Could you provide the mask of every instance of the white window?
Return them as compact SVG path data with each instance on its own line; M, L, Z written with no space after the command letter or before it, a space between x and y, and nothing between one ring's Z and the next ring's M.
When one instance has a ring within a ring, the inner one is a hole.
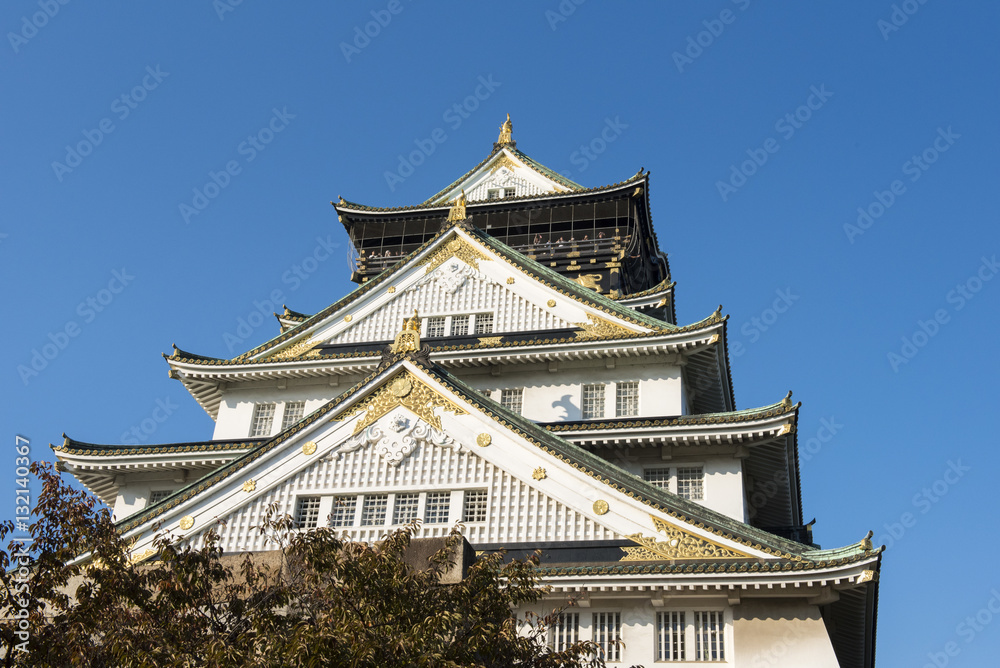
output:
M250 437L270 436L272 428L275 408L275 403L255 404L250 433Z
M363 502L361 521L361 526L377 526L385 524L388 501L388 494L380 494L378 495L369 495L364 497Z
M643 470L643 480L663 489L669 489L670 475L670 467L664 467L662 468L648 468Z
M514 197L516 193L516 188L512 187L506 187L504 188L494 188L488 189L488 199L493 200Z
M298 401L294 402L289 402L285 404L282 419L281 431L285 430L302 419L304 415L305 405L305 401Z
M154 490L150 492L149 498L148 505L151 506L157 503L168 497L174 490Z
M592 639L598 646L602 656L606 662L615 662L620 661L620 640L621 628L620 613L601 612L603 613L593 613L593 635Z
M579 613L561 613L556 618L554 623L550 629L550 647L556 652L564 651L579 640Z
M487 514L487 490L469 490L464 493L463 514L462 522L482 522L486 520Z
M695 623L695 661L725 661L724 634L724 626L723 611L694 611Z
M445 317L440 316L438 317L432 317L427 319L427 337L440 337L445 335Z
M316 496L309 496L305 497L299 497L296 504L295 522L297 527L304 529L314 528L318 526L318 522L320 502L320 497Z
M493 326L494 318L492 313L483 313L475 315L475 334L487 334L493 332Z
M696 467L679 467L677 470L677 494L684 498L694 500L702 500L704 497L704 486L703 482L704 476L703 467L698 466Z
M639 382L620 382L616 384L616 413L617 417L624 417L637 416L639 413L639 402L638 400Z
M462 315L464 316L453 316L451 320L451 329L450 334L453 336L464 336L469 334L469 326L470 316Z
M514 388L510 389L503 389L501 392L501 405L514 413L521 414L522 410L523 393L523 389L519 388Z
M603 418L604 414L605 392L605 384L585 384L582 389L582 401L581 403L583 419L592 419Z
M414 521L417 517L419 498L420 494L415 493L407 494L396 494L393 512L393 525L406 524Z
M451 492L428 492L426 496L424 520L427 524L433 524L448 523Z
M657 613L657 640L656 661L682 661L686 660L685 645L685 636L686 632L685 615L684 611L672 611Z
M351 527L354 522L355 512L357 504L357 495L351 495L347 496L334 496L330 518L330 527Z

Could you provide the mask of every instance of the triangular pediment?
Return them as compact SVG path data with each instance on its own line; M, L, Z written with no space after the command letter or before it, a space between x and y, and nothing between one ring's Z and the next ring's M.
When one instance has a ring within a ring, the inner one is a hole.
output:
M430 493L451 495L451 521L466 521L465 533L473 544L574 540L607 540L657 535L668 525L674 533L666 541L683 540L686 552L669 558L775 558L783 555L781 542L761 545L751 528L704 509L701 522L690 512L697 507L646 483L495 404L440 369L425 366L406 354L300 423L154 507L122 522L122 529L135 540L134 554L144 554L151 549L154 525L158 523L178 537L196 542L209 528L219 531L224 551L267 549L254 530L269 508L295 516L298 500L305 496L322 499L323 523L339 497L362 513L363 496L369 495L383 505L381 520L369 523L358 515L344 529L352 539L374 541L391 528L396 496L422 500ZM473 518L462 516L468 493L480 494L484 505ZM452 522L424 523L422 535L442 535ZM632 538L655 554L656 545ZM751 532L743 539L733 527Z
M584 189L560 174L540 164L511 146L499 147L479 165L427 201L426 204L442 204L452 201L464 191L468 202L570 192Z
M638 314L521 256L475 230L456 225L346 299L262 347L248 353L247 357L283 360L319 355L322 346L391 341L402 327L403 321L417 311L422 319L446 318L450 329L436 335L449 337L455 318L465 318L466 335L481 334L485 340L498 333L565 331L578 330L580 337L623 337L670 330L673 326ZM488 320L488 326L480 328L479 315ZM429 324L423 325L426 337Z

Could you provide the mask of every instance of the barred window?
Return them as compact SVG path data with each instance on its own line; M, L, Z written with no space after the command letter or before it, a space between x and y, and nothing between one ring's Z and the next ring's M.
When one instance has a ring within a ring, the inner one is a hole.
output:
M148 505L151 506L161 501L166 498L173 493L173 490L152 490L149 496Z
M361 520L361 526L377 526L385 524L388 501L388 494L380 494L378 495L369 495L364 497Z
M494 318L493 313L483 313L475 315L475 334L485 334L493 332L493 326Z
M638 416L639 412L639 403L638 399L639 383L634 381L630 382L621 382L616 384L616 415L620 417Z
M591 419L602 418L604 414L605 388L605 384L585 384L582 389L582 415L583 419Z
M428 492L426 496L424 519L426 523L431 524L448 523L451 492Z
M432 317L427 319L427 337L440 337L445 335L445 317Z
M393 512L393 524L406 524L416 519L418 510L419 494L415 493L408 493L406 494L396 494Z
M685 661L685 650L685 613L678 611L662 612L657 614L657 661Z
M304 415L305 405L305 401L296 401L285 403L282 419L281 431L285 430L302 419Z
M550 628L550 646L554 652L559 652L564 651L570 646L579 641L579 613L561 613L556 618L555 622Z
M725 661L724 638L724 620L722 611L694 611L695 623L696 661Z
M270 436L273 422L275 407L274 403L255 404L250 433L250 437Z
M314 528L318 526L318 522L320 502L320 497L316 496L308 496L304 497L298 497L296 505L295 522L297 527L304 529Z
M643 480L663 489L669 489L670 473L670 467L664 467L662 468L648 468L643 470Z
M453 316L451 322L451 336L463 336L469 334L469 324L470 316L466 316Z
M334 497L330 520L330 527L351 527L354 522L355 512L357 504L357 495L350 495L348 496L338 496Z
M593 613L593 641L598 645L601 655L606 662L615 662L620 661L620 638L621 628L620 613Z
M703 467L682 467L677 469L677 494L684 498L694 500L702 500L704 497L703 486L704 488L703 480L704 478Z
M519 388L513 388L511 389L503 389L501 392L501 405L511 411L518 414L522 414L523 389Z
M465 492L464 496L463 511L463 522L482 522L486 520L487 514L487 490L470 490Z

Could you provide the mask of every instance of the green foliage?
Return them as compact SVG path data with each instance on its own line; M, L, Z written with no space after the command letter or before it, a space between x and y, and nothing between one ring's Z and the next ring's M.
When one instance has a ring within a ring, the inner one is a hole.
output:
M257 530L276 546L274 561L247 553L238 558L223 556L215 532L209 532L196 548L164 533L156 537L157 558L137 566L129 561L129 545L118 535L110 514L87 495L67 486L49 464L32 466L43 485L30 530L34 539L28 570L19 570L18 542L0 551L0 662L3 666L170 667L217 666L344 666L362 668L405 666L508 666L543 667L603 666L592 643L582 642L560 653L550 651L543 642L554 616L518 615L511 610L540 601L545 591L536 573L537 557L505 562L501 553L479 558L457 584L442 584L442 577L451 570L463 539L456 528L425 568L414 568L403 558L417 525L395 531L376 545L347 542L331 528L296 531L288 517L267 518ZM11 523L0 524L0 542L12 533Z

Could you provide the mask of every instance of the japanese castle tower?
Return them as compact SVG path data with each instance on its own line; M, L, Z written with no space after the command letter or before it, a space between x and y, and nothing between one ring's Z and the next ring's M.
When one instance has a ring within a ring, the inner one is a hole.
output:
M191 540L215 526L227 552L268 550L253 528L273 503L305 529L326 522L358 541L374 541L393 528L420 519L419 536L443 536L460 521L467 539L478 552L506 549L515 556L543 549L542 574L552 590L538 610L550 610L574 599L550 635L554 646L586 638L603 644L609 665L700 662L748 666L873 666L881 550L867 538L846 547L820 550L802 513L796 434L799 405L787 397L767 406L736 410L727 351L727 317L718 310L693 324L676 323L673 279L650 218L649 173L642 171L614 185L586 188L543 166L516 148L509 115L492 150L481 163L420 205L380 209L343 200L333 204L353 248L355 290L314 315L284 310L274 339L229 360L175 350L166 358L170 372L217 423L208 440L151 446L97 445L68 439L54 449L63 467L113 508L123 534L134 538L133 559L151 558L154 524Z

